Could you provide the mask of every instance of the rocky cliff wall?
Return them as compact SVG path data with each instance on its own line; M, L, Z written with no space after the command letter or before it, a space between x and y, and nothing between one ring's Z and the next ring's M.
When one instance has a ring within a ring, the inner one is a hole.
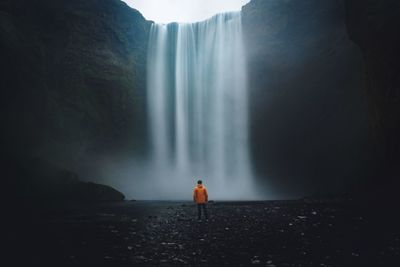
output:
M2 115L6 122L2 135L9 152L18 154L35 153L47 158L69 151L65 157L78 157L89 152L100 153L129 148L134 150L141 142L135 142L143 134L144 118L145 71L148 33L150 23L145 20L140 13L130 8L124 3L118 0L103 1L99 0L63 0L59 1L45 0L26 1L22 0L6 1L0 2L0 43L2 83Z
M361 179L368 173L368 165L370 154L366 102L361 89L364 81L363 60L359 49L349 38L345 24L345 11L343 1L335 0L322 1L316 0L299 1L295 0L253 0L243 8L243 24L249 60L249 86L251 114L251 129L253 160L257 173L269 183L265 186L275 186L277 190L309 194L313 192L337 192Z
M399 32L400 18L400 5L399 1L393 0L373 1L375 0L346 0L346 24L350 38L359 46L362 52L365 64L365 82L363 87L363 91L368 100L369 121L370 129L373 137L374 147L376 151L375 158L376 172L373 174L375 183L378 179L380 184L386 180L389 180L398 184L399 167L400 135L400 36Z
M0 4L0 30L1 116L2 126L1 137L3 162L8 167L4 171L4 179L11 183L20 196L30 191L43 192L49 189L48 195L61 193L53 188L63 188L75 193L77 198L110 199L120 199L123 195L105 187L77 182L64 184L63 172L77 172L82 180L100 181L89 169L96 169L96 157L141 151L145 132L145 120L144 109L147 43L150 24L140 13L118 0L57 0L2 0ZM52 172L54 183L46 185L50 178L34 171L39 163L41 169L56 169L61 171ZM106 192L96 196L98 190ZM21 168L32 171L21 172ZM37 190L41 185L43 190Z
M252 158L259 179L289 192L335 190L364 177L370 162L368 122L381 154L394 167L398 146L399 121L398 88L398 37L396 29L398 3L392 1L312 0L252 0L243 10L243 22L249 68ZM139 13L118 0L58 0L2 0L0 4L0 51L1 91L2 144L4 158L39 157L71 170L93 160L91 156L143 152L146 138L145 91L147 42L150 23ZM369 122L367 116L366 94L368 102Z

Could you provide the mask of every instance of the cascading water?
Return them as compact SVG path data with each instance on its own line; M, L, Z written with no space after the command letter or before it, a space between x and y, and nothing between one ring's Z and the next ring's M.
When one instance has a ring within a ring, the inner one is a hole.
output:
M242 33L241 16L240 12L218 14L206 21L189 24L152 24L150 33L148 57L148 103L149 125L151 151L150 155L152 184L154 184L154 199L186 199L191 197L191 190L197 179L202 179L205 183L212 199L254 199L254 191L252 185L252 174L249 160L248 139L247 75Z

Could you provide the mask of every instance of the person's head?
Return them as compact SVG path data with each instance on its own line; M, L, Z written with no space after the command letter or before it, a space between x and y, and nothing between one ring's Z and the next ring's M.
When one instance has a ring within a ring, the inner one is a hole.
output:
M198 180L197 183L199 185L203 184L202 183L202 180Z

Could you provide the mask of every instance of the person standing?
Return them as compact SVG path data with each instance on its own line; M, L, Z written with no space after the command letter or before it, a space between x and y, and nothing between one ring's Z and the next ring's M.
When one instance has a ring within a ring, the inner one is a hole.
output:
M198 180L197 182L197 186L194 188L193 193L193 199L196 204L197 204L198 215L198 219L200 222L201 218L201 210L203 209L204 214L206 221L208 218L207 209L206 205L208 201L208 195L206 187L202 184L202 180Z

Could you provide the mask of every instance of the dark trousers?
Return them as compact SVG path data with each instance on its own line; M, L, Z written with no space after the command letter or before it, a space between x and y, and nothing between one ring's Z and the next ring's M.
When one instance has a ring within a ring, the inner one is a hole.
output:
M200 204L197 204L198 214L198 218L200 221L201 217L201 209L203 209L205 218L208 219L207 210L206 204L204 203Z

